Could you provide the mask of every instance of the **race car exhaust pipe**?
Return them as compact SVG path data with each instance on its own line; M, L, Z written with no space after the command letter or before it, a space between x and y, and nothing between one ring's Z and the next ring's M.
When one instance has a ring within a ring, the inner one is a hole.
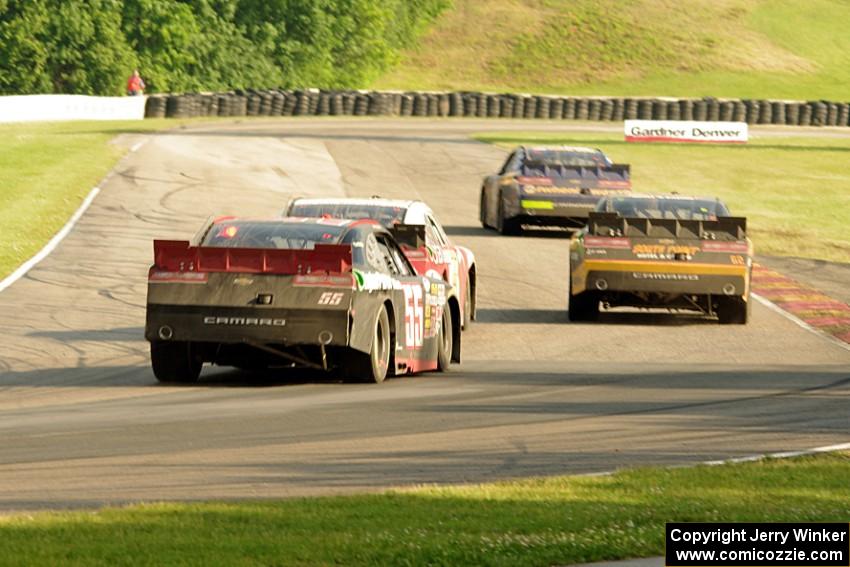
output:
M318 340L321 345L327 345L331 343L333 339L333 333L326 330L322 330L318 336Z
M722 290L725 295L730 296L735 294L736 290L736 289L735 285L731 283L728 283L723 286Z
M159 338L163 340L171 340L173 337L173 330L170 326L164 325L159 328L158 333Z
M597 279L595 283L595 287L600 291L604 291L608 289L608 284L607 280L603 279Z

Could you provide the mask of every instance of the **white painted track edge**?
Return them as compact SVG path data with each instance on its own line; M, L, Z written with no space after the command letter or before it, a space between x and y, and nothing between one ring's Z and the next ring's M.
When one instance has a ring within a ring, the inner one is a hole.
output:
M29 271L53 252L64 239L69 234L100 192L100 187L94 187L88 194L81 204L64 226L53 236L43 248L9 275L0 282L0 293L4 290L26 275Z

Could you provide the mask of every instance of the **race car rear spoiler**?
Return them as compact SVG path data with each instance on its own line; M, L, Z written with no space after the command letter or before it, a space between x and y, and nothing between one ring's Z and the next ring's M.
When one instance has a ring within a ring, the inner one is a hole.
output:
M538 184L591 188L631 189L630 164L614 164L608 167L597 166L593 167L581 166L531 164L522 167L517 178L518 183L531 185Z
M680 238L718 240L743 240L746 236L746 217L720 217L716 220L655 219L632 217L623 217L613 212L590 212L588 218L588 234L596 236L622 236L664 238Z
M425 246L425 225L395 224L390 230L393 236L398 243L415 249Z
M339 245L317 244L313 250L291 249L236 248L192 246L189 241L154 240L155 267L161 271L182 272L227 272L281 274L307 274L315 272L339 273L350 272L352 264L352 250L350 245Z

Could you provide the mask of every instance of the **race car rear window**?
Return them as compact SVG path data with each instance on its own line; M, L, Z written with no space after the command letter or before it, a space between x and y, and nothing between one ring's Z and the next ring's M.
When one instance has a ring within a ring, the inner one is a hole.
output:
M531 166L548 166L550 167L559 165L592 167L601 166L603 167L611 165L612 162L601 152L579 152L568 150L532 150L527 153L524 161L524 165Z
M316 243L327 244L335 244L347 227L313 224L246 221L236 221L215 224L210 228L201 245L211 247L284 249L313 249Z
M715 200L699 199L689 199L662 197L657 198L635 197L618 197L609 201L608 208L611 212L617 212L620 216L636 218L695 220L714 220L721 216L728 216L730 211L720 202Z
M301 204L295 203L289 212L289 216L318 217L328 217L342 219L370 219L375 220L387 227L402 222L406 211L402 207L376 206L357 204Z

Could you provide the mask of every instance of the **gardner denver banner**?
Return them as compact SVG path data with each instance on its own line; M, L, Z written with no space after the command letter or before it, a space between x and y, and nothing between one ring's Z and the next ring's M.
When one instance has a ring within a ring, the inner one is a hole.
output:
M625 120L625 140L632 142L687 142L710 143L746 143L748 139L748 125L744 122L715 122L681 121Z
M846 523L666 523L666 567L772 567L776 566L799 567L847 567L850 563L850 526Z

